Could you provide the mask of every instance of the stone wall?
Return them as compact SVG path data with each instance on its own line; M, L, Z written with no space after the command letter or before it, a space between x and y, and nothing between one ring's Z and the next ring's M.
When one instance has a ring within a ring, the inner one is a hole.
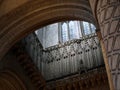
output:
M80 73L82 72L86 72L90 69L92 69L98 67L102 65L104 65L103 58L99 41L96 35L97 34L93 34L82 38L81 39L69 41L65 43L52 46L44 49L39 41L37 37L38 36L34 34L36 33L33 33L31 34L22 40L26 49L26 50L29 54L37 67L38 67L40 71L46 79L47 80L49 80L66 76L70 74Z
M96 69L91 71L87 73L81 74L82 75L77 74L72 76L69 76L69 77L54 81L50 82L48 82L46 86L47 90L62 90L60 89L65 90L109 90L109 86L106 71L105 73L105 68L98 68L100 69Z

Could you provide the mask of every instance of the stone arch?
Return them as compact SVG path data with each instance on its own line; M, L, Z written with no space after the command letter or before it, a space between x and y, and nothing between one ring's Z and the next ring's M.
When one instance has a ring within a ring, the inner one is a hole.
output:
M6 71L1 71L0 74L0 89L3 90L19 90L17 89L23 90L27 90L25 86L18 76L13 72L9 70L4 70Z
M91 9L89 5L89 2L85 0L50 0L45 1L43 0L37 0L33 1L30 1L20 6L6 14L1 17L0 18L0 30L1 28L0 35L0 60L6 53L15 43L26 35L45 25L56 22L60 21L69 20L82 20L90 22L96 25L97 26L91 11Z

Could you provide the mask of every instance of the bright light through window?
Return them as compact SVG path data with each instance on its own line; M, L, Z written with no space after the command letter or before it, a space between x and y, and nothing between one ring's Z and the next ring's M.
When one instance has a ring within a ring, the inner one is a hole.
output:
M64 42L68 41L68 30L67 23L63 23L62 28L62 38L63 42Z
M83 21L67 21L65 22L61 22L52 24L47 26L40 29L38 29L42 31L35 31L36 34L40 40L43 46L45 46L45 48L48 47L61 43L68 42L66 41L72 40L79 39L86 36L93 35L92 33L95 33L95 29L96 29L94 25L90 23ZM44 38L44 40L41 39Z
M86 35L87 35L91 34L90 27L89 28L89 24L90 23L86 22L83 21L84 33Z

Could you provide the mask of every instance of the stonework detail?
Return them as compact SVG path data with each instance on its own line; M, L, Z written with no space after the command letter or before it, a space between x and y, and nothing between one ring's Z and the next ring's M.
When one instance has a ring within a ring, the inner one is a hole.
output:
M105 68L101 67L103 68L96 69L90 72L83 74L80 75L78 74L71 76L70 76L67 78L65 78L58 80L50 82L49 81L46 85L46 90L62 90L60 89L65 90L109 90L109 86L107 80L107 75L105 71Z
M23 46L25 46L25 49L32 59L34 63L38 68L40 72L41 72L45 79L45 80L50 81L56 79L62 78L68 76L78 73L88 72L93 69L95 69L99 67L104 66L104 62L102 53L100 43L96 34L95 33L93 34L88 35L85 37L81 37L80 39L76 39L69 41L68 41L64 43L52 46L44 49L35 33L33 33L29 35L22 40Z
M17 43L17 45L16 43L12 49L13 53L16 55L17 59L17 60L21 66L22 66L25 71L27 75L30 79L32 83L37 89L38 90L44 89L42 88L45 87L45 81L43 77L40 72L39 72L37 67L35 66L30 57L24 50L23 45L21 43Z
M27 90L25 86L20 77L17 76L19 75L17 75L12 71L7 69L3 71L0 71L0 90L19 90L17 89L22 90Z
M120 80L120 71L119 67L120 61L120 31L119 33L120 29L120 1L118 0L99 0L97 3L96 16L99 23L99 24L101 31L102 36L105 47L107 53L109 65L113 80L113 83L116 90L119 90L120 88L119 84Z

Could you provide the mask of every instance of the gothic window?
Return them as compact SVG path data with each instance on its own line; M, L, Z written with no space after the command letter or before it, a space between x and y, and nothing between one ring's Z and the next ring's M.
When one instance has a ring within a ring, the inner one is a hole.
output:
M84 21L83 20L83 24L84 34L87 35L91 34L90 27L89 28L89 23Z
M67 23L64 22L62 25L62 41L64 42L68 41L68 30Z
M61 33L62 38L62 42L65 42L69 40L78 39L83 36L88 35L94 33L95 33L95 29L96 29L94 25L90 23L83 21L78 22L80 21L68 21L70 22L66 21L68 22L63 22L61 27L62 29L62 35Z
M92 24L90 24L91 28L91 32L94 33L95 33L95 29L96 29L94 25Z
M70 35L70 39L73 39L75 35L75 31L73 30L75 30L74 23L75 22L71 21L69 23L69 29Z
M70 40L74 39L79 38L78 27L78 25L75 25L78 23L75 21L70 21L69 24L69 30L70 36Z
M83 21L68 21L64 22L61 22L52 24L37 30L36 32L35 30L35 33L42 44L42 45L46 47L43 48L46 48L52 46L53 46L60 43L61 42L63 43L69 41L69 40L78 39L83 39L81 38L86 36L87 35L91 35L89 34L94 35L91 33L95 33L95 29L96 29L94 25L90 23Z
M83 36L82 33L81 22L79 21L77 21L78 32L78 34L79 32L78 37L82 37Z

